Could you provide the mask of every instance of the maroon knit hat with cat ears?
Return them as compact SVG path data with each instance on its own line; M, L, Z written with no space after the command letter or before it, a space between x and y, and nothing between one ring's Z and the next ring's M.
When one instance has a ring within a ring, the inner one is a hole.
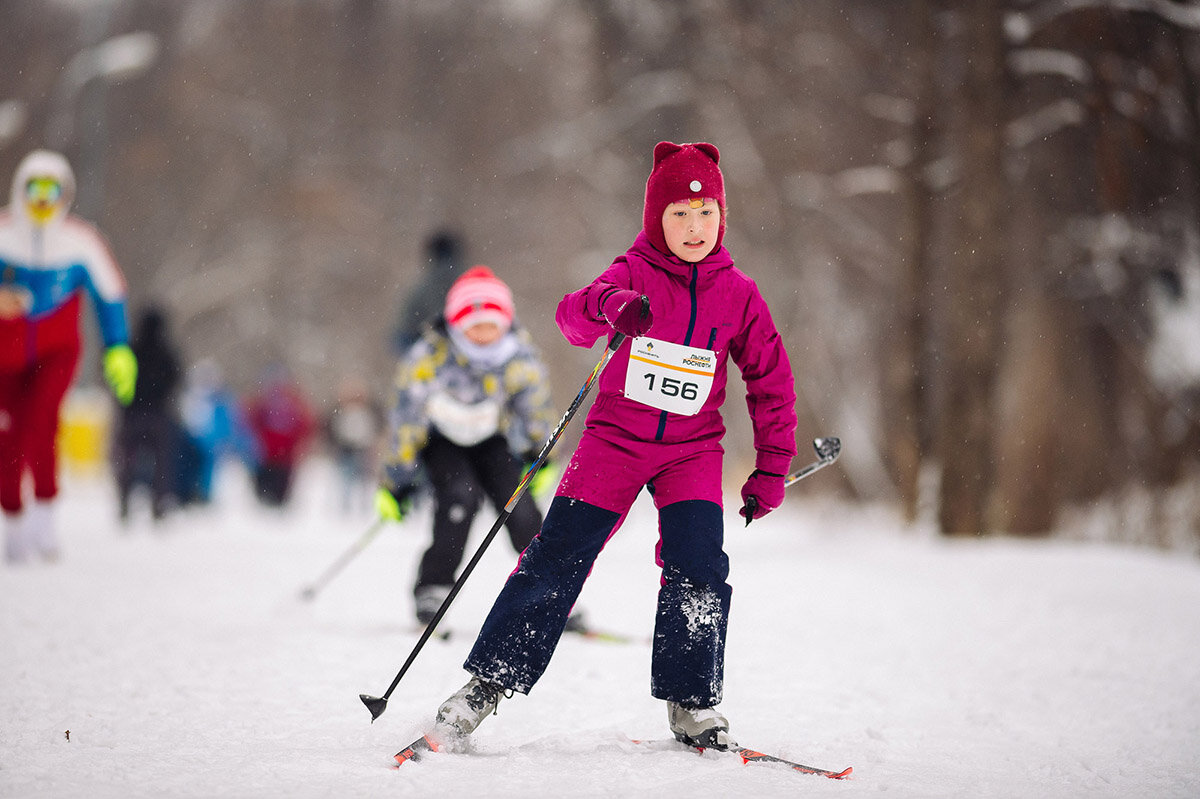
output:
M644 230L651 243L664 254L670 254L662 228L662 217L666 207L672 203L693 199L715 199L721 210L721 221L714 248L720 247L725 230L726 207L723 177L718 165L720 154L716 146L707 142L678 144L663 141L657 144L654 149L652 170L646 184L643 223Z

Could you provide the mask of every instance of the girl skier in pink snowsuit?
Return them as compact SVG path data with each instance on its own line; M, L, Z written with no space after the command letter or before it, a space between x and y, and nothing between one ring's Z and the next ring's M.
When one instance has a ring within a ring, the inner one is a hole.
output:
M528 693L548 664L572 606L594 562L644 486L659 510L658 560L662 573L652 651L652 695L667 701L669 725L678 740L701 746L731 746L727 720L713 707L722 699L724 647L731 592L723 544L721 415L729 358L737 365L745 382L757 464L741 490L746 523L765 514L783 502L784 476L796 451L793 376L784 346L756 284L736 267L722 243L726 218L725 192L715 145L660 143L654 148L653 169L646 184L643 229L629 250L589 285L562 298L555 320L570 343L590 348L600 336L628 335L602 375L586 426L539 533L523 554L495 603L464 666L474 677L439 709L436 735L448 740L471 733L507 692Z

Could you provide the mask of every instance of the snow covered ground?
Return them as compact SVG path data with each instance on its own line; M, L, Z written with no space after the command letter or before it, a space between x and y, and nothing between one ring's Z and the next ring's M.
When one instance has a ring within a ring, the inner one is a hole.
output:
M409 595L415 560L428 535L426 512L382 534L310 603L298 595L362 534L371 517L339 515L327 466L316 464L303 475L296 506L280 514L255 506L240 472L227 473L216 508L179 515L156 530L140 519L126 530L117 525L111 489L102 479L69 478L59 508L65 555L59 563L0 568L0 797L736 796L1055 797L1200 797L1200 563L1190 557L1097 544L1000 540L951 542L901 528L892 518L806 498L806 486L797 486L785 508L744 530L728 512L734 603L728 649L725 710L740 741L756 748L827 769L854 766L853 780L841 782L631 740L667 741L665 709L648 695L649 646L567 638L534 694L509 700L479 730L472 755L435 755L395 771L390 758L428 722L437 704L466 679L460 667L472 637L515 557L502 537L497 539L446 618L450 641L430 641L375 723L357 695L383 693L417 639ZM652 508L641 502L599 562L579 602L594 625L643 639L651 633L656 583ZM494 518L488 510L479 520L474 547Z

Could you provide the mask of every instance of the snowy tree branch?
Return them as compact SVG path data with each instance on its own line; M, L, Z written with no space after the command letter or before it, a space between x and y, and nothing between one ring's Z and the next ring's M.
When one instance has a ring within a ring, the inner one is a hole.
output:
M1189 30L1200 31L1200 4L1192 3L1184 4L1161 0L1056 0L1040 4L1032 11L1008 13L1005 22L1006 33L1011 41L1018 44L1027 41L1034 33L1063 15L1090 9L1105 9L1120 12L1136 12L1156 14L1167 22Z

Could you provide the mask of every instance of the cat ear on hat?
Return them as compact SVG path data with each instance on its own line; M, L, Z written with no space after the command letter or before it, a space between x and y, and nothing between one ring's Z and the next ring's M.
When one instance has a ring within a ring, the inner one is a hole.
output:
M683 150L684 146L667 141L661 141L655 147L653 153L653 165L656 166L664 159L673 154Z
M719 163L720 154L717 147L711 143L703 142L692 145L698 150L711 158L714 163Z

